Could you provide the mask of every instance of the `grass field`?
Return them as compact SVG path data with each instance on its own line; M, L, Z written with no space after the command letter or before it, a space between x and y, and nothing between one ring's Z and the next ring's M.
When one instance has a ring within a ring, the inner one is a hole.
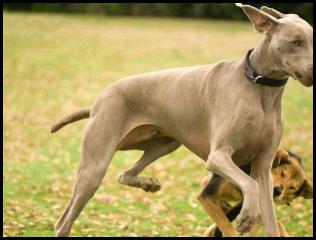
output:
M129 75L173 67L205 64L228 58L242 57L249 48L253 48L262 36L254 32L250 23L241 22L146 18L113 18L73 15L9 13L4 12L4 93L4 170L3 174L4 198L3 236L52 236L54 223L63 211L70 198L79 159L79 149L85 120L71 125L54 135L49 134L51 125L57 120L71 112L89 106L100 92L112 82ZM207 173L203 162L183 147L175 152L161 159L146 169L142 175L157 177L162 184L162 190L153 194L118 184L116 180L120 173L132 165L141 156L141 152L133 151L117 153L100 188L75 223L72 232L72 236L200 236L212 221L196 200L200 181ZM281 144L301 156L309 178L312 179L312 88L305 88L292 78L287 85L283 102L283 108L285 119L285 130ZM291 206L281 206L276 208L278 218L284 222L289 233L294 236L313 236L312 200L297 199Z

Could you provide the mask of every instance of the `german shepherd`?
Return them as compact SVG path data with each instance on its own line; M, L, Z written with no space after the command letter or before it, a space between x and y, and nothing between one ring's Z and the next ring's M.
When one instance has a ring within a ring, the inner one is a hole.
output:
M204 236L221 237L222 233L219 226L226 226L232 222L238 215L241 209L243 196L241 191L226 179L216 174L211 173L203 178L201 185L203 189L198 195L198 200L206 202L209 204L202 204L205 208L212 219L221 219L222 222L216 222L208 228L204 234ZM312 183L307 178L300 157L286 149L280 148L276 154L272 168L273 184L274 188L273 193L274 202L279 205L284 204L290 205L293 200L301 196L307 199L313 198L313 190ZM289 236L282 223L278 220L278 225L281 236ZM259 228L259 224L255 224L249 233L249 236L256 236ZM250 163L241 167L242 170L249 175L251 168ZM229 202L239 202L232 206ZM215 214L217 217L213 218ZM219 218L218 216L223 216Z

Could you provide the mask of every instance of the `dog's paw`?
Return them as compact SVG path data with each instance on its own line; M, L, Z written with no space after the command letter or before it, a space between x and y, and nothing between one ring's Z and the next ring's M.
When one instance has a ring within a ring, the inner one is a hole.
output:
M69 228L65 229L59 228L61 229L55 229L54 232L54 236L57 237L68 237L70 234L70 230Z
M148 192L156 192L160 190L161 189L161 185L158 179L154 178L139 178L141 188L145 191Z
M122 184L134 187L140 188L147 192L155 192L161 189L161 186L159 180L154 178L140 177L133 176L125 174L121 174L118 179L118 182Z
M243 209L237 218L236 221L237 225L236 228L238 232L242 235L250 231L252 227L258 219L259 215L254 213L255 211L250 212L249 210Z

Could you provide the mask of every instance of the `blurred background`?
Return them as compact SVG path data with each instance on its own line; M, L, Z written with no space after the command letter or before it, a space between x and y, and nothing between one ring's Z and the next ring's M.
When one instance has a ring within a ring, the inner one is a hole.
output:
M262 34L256 33L241 9L231 3L193 4L45 4L4 4L3 19L3 101L4 129L3 140L3 201L3 236L53 236L53 226L70 199L80 157L80 147L86 120L79 121L64 128L54 135L50 134L50 127L59 119L73 112L91 105L98 95L112 83L127 76L169 68L209 64L226 59L241 58L263 38ZM159 179L163 189L153 194L117 183L118 176L136 162L143 153L139 151L123 151L116 154L99 189L74 224L71 236L201 236L212 221L195 198L200 190L200 182L207 173L204 162L186 148L182 147L147 167L140 175ZM312 104L313 88L305 88L297 81L290 79L285 89L283 104L285 127L281 145L300 156L309 179L313 180L313 143L312 136L313 117ZM282 221L291 236L313 236L313 205L312 200L298 198L289 206L276 206L277 218ZM295 13L312 22L312 4L308 3L255 3L257 7L265 5L286 13ZM261 228L259 236L265 236Z
M15 11L53 12L74 13L80 13L104 15L121 15L144 16L157 16L180 17L204 18L219 19L247 20L242 11L238 11L233 3L79 3L49 3L45 4L41 3L4 3L4 9ZM294 12L302 17L311 23L313 19L313 10L312 3L269 3L268 5L284 13L292 13ZM251 5L258 7L267 4L265 3L251 3Z

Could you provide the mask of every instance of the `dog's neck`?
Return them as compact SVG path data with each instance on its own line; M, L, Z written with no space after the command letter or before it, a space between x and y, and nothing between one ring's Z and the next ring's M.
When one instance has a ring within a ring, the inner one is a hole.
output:
M277 56L271 53L270 48L269 50L270 39L267 35L252 52L249 58L251 65L255 70L258 74L263 75L268 78L275 79L278 81L278 79L284 79L290 76L281 70L280 69L280 63ZM270 109L277 109L281 112L282 99L284 90L285 89L285 85L279 87L261 86L262 91L261 92L261 98L262 106L264 111L268 111Z
M281 64L278 56L275 56L271 51L269 47L270 43L270 37L266 36L252 52L249 57L251 65L256 71L259 74L272 79L285 79L289 77L289 75L281 70L280 71L280 66Z

